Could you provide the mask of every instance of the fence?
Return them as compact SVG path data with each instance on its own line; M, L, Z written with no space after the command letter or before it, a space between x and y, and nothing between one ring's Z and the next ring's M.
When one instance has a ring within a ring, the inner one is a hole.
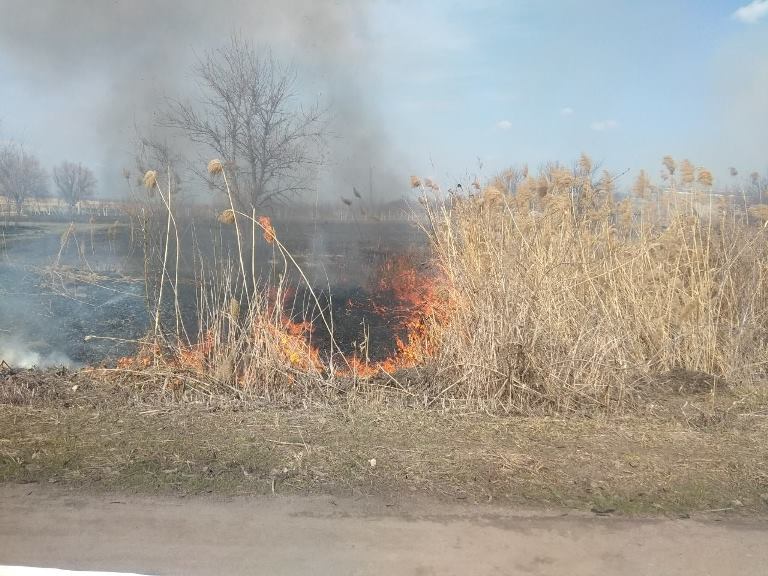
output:
M24 200L21 207L21 215L25 217L38 217L42 216L57 217L73 216L118 217L124 213L125 206L123 202L92 200L84 200L71 207L58 198L29 198ZM17 213L17 206L8 198L0 195L0 218L14 218Z

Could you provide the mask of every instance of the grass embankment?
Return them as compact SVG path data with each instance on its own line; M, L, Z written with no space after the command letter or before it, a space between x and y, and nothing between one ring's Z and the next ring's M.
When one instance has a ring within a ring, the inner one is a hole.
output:
M92 373L64 374L25 372L4 378L0 408L0 482L56 483L78 490L102 490L148 494L292 494L371 495L394 501L413 496L530 507L561 507L632 514L684 514L722 510L734 514L765 514L768 510L768 401L758 396L728 398L713 405L710 394L682 396L674 391L657 398L643 415L608 419L559 419L547 417L497 417L484 413L428 410L355 401L325 407L289 408L235 404L178 403L167 397L130 392L124 385L111 386Z
M257 225L283 258L283 270L301 271L269 223L231 209L222 215L223 224L235 226L239 257L201 283L198 339L189 341L180 322L177 288L179 254L169 190L164 193L152 179L167 211L164 241L153 253L160 275L152 345L114 372L85 371L70 378L31 373L10 374L0 386L0 481L55 481L75 486L146 492L289 493L375 494L390 497L411 493L446 498L643 513L684 513L719 510L765 513L768 508L768 249L764 213L730 198L711 195L711 177L687 178L655 191L644 182L633 196L616 201L610 174L595 182L586 156L574 170L550 167L537 176L507 173L472 197L423 198L433 266L441 275L425 313L408 321L408 340L392 363L398 370L365 380L335 348L330 351L336 370L307 343L305 326L286 317L279 283L272 301L249 285L245 265L257 239ZM161 302L174 302L176 326L163 326ZM312 299L317 321L332 329L319 298ZM251 250L241 233L239 221L248 225Z

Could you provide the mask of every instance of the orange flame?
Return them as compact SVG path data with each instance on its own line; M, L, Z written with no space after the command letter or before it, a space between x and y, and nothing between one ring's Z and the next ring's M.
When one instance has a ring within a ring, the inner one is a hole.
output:
M210 330L205 334L201 342L181 348L175 361L178 367L183 368L189 368L198 371L203 371L206 367L207 362L214 349L216 340L214 332Z
M267 323L266 328L276 339L282 359L293 368L301 371L322 370L323 364L318 350L307 341L312 331L311 322L294 322L287 318L283 318L279 324Z
M439 328L450 319L450 304L440 289L441 279L418 268L416 258L410 253L387 259L378 270L372 285L374 296L371 305L374 312L393 321L396 336L394 353L383 360L372 363L353 355L345 358L347 368L340 369L339 374L366 379L383 371L388 373L426 363L436 352L439 345ZM295 289L282 287L281 291L273 288L268 294L269 307L264 315L253 320L254 335L269 334L276 345L282 361L288 366L299 371L324 371L326 366L318 349L312 344L311 337L314 329L310 321L297 321L286 311L288 302L295 294ZM209 364L217 343L217 335L210 330L200 342L178 349L168 358L157 344L144 346L136 356L121 358L116 365L123 369L144 369L157 362L176 368L203 372L210 368ZM271 244L276 240L276 232L268 216L261 216L256 220L262 228L265 241ZM350 299L347 304L350 309L355 303Z
M146 369L155 362L159 362L163 365L178 369L184 369L196 371L203 371L215 345L215 334L209 330L204 336L201 342L181 347L172 354L163 353L160 346L156 343L149 343L143 344L136 355L119 358L116 364L117 368L126 370L135 369Z
M277 321L265 319L261 326L254 328L259 329L264 328L276 339L282 359L293 368L305 371L313 369L322 370L323 366L319 351L310 344L310 338L314 329L312 323L306 320L295 321L291 315L285 311L295 297L296 289L290 286L284 286L279 289L272 287L268 293L268 318L277 318Z
M396 319L398 331L405 332L404 338L396 337L396 352L389 357L381 361L369 363L355 357L347 359L349 369L341 372L365 378L375 375L382 371L389 373L402 369L413 367L423 363L433 356L439 344L439 335L436 328L448 321L450 307L439 291L439 278L419 271L415 265L414 256L405 254L388 259L379 270L374 283L376 299L373 303L373 308L378 314Z

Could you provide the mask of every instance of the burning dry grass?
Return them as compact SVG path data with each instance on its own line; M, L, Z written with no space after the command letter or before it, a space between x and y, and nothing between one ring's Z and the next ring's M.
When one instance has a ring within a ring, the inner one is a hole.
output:
M360 390L361 379L387 374L387 386L395 383L402 393L405 387L392 376L392 372L427 362L435 350L432 331L438 303L434 296L435 279L418 275L413 264L403 259L392 260L385 265L376 288L394 302L394 306L381 305L378 314L394 314L404 334L397 339L395 352L383 361L370 362L364 344L360 346L360 354L345 354L335 340L332 302L329 297L320 298L294 258L281 241L269 217L238 211L231 196L229 208L219 215L218 221L234 230L237 250L236 255L216 259L212 268L197 273L196 334L189 335L180 316L178 263L181 254L172 203L171 177L166 190L155 175L150 180L163 204L164 212L157 216L156 228L165 224L165 235L150 252L159 256L144 268L160 270L157 281L148 276L148 293L156 295L150 306L155 322L154 331L142 342L138 355L119 360L117 371L134 373L139 378L151 378L164 389L181 396L188 391L210 394L223 393L276 402L328 398L341 392ZM275 263L268 279L257 277L255 264L256 243L262 241L271 246ZM223 177L225 189L229 190L226 169L220 162L211 161L208 168L211 175ZM312 338L318 329L328 336L324 350ZM289 285L289 276L301 283L303 298L297 299L296 285ZM173 322L169 319L170 299L163 300L164 289L173 296Z
M329 312L319 300L298 295L296 288L281 280L274 285L258 284L247 298L237 280L237 266L233 263L213 275L213 283L200 286L197 308L199 331L189 344L170 334L147 338L136 355L118 360L118 372L131 372L153 379L166 390L178 395L186 393L225 394L283 404L312 400L326 401L347 392L370 393L373 380L384 380L386 388L396 385L400 393L413 396L393 375L398 372L428 364L437 349L436 334L440 319L447 319L444 303L438 294L439 280L417 271L409 257L403 256L386 261L376 275L374 283L375 298L370 304L373 312L388 319L397 329L392 353L384 359L373 361L368 358L367 342L363 341L355 352L343 353L335 340ZM272 225L264 229L265 241L272 243L278 241ZM330 337L315 341L314 334L324 323Z
M519 413L616 412L627 406L646 383L671 370L708 375L711 395L719 394L722 381L734 385L763 382L768 361L768 250L765 227L750 224L744 211L710 195L643 191L642 196L615 201L610 177L593 184L590 167L581 166L574 171L551 167L538 177L526 176L511 191L492 185L475 198L456 198L449 204L427 202L430 234L437 258L446 276L454 308L450 321L442 327L440 351L435 360L444 376L434 387L450 385L450 395ZM687 164L680 169L686 174L693 169Z
M705 384L713 399L727 388L747 390L752 385L763 385L768 358L768 250L760 207L747 210L711 193L710 177L690 178L694 166L686 161L679 166L685 194L654 187L644 172L635 184L633 197L614 199L614 180L607 172L595 183L591 161L585 155L572 171L553 164L535 176L526 169L506 171L475 195L438 200L440 187L427 179L412 178L412 185L435 197L424 199L435 274L426 274L406 259L392 259L384 264L373 291L396 304L376 312L398 318L402 332L392 357L370 363L365 342L358 353L344 354L335 340L332 307L319 298L268 218L238 211L233 204L219 220L236 231L238 255L200 276L197 333L193 338L181 333L156 332L137 358L126 359L119 368L161 374L164 387L174 390L224 391L271 401L326 400L351 392L372 392L378 375L388 388L420 405L461 405L520 414L609 414L635 406L652 390L667 387L670 374ZM254 257L253 243L264 238L281 264L268 287L247 274L246 262ZM304 283L307 298L297 306L295 291L285 284L290 270ZM318 325L331 336L325 350L313 338ZM226 178L226 168L214 162L211 173ZM176 300L176 282L166 270L170 290ZM665 162L671 180L676 168L671 159ZM165 255L172 236L167 226ZM245 233L250 229L251 253Z
M186 392L257 397L268 401L279 402L298 397L307 397L312 386L320 379L321 363L318 352L309 342L310 324L305 322L294 322L282 307L270 302L265 291L257 291L241 305L242 294L238 294L236 281L226 274L218 279L225 281L202 289L199 294L198 311L199 332L190 345L171 338L163 340L147 339L137 355L120 359L117 369L160 378L163 388L180 396Z

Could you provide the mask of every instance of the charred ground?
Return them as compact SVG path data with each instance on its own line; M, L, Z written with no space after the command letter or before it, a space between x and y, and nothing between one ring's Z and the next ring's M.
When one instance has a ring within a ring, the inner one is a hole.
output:
M145 289L142 246L138 227L128 221L30 222L5 228L0 250L0 294L0 337L6 361L17 366L113 364L117 359L137 352L137 343L150 327L150 314ZM385 222L275 221L282 239L307 274L321 302L330 310L334 321L336 343L347 354L359 353L365 338L371 360L380 360L394 353L396 337L406 337L397 322L405 304L391 291L377 289L378 276L385 262L396 257L408 257L416 270L425 267L424 238L412 223L401 221ZM194 247L194 255L182 254L180 290L186 332L193 336L198 332L196 308L200 265L212 262L234 248L233 231L210 218L183 221L181 244ZM286 291L281 297L288 316L296 322L317 315L316 305L298 276L289 272ZM273 248L261 242L255 260L259 277L267 284L284 272ZM320 350L330 350L330 335L320 322L316 322L311 337ZM10 356L12 342L15 355Z

